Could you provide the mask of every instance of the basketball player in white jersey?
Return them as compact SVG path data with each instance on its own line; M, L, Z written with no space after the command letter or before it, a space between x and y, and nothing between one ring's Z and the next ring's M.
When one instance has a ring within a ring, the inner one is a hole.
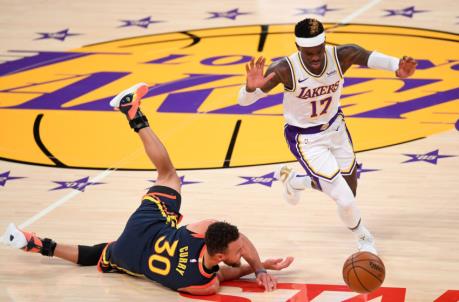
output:
M310 187L323 191L337 203L339 216L345 225L356 235L359 250L377 254L373 237L363 224L355 199L357 184L356 161L351 138L346 126L340 106L340 97L344 81L343 74L354 64L390 71L400 78L410 77L414 72L417 64L413 58L407 57L400 59L382 54L375 51L370 52L357 45L351 44L336 46L326 45L323 25L317 19L305 19L296 24L295 31L297 52L272 63L263 77L263 72L265 61L262 57L246 66L247 82L240 90L238 102L241 106L246 106L254 103L279 84L284 84L283 104L285 121L285 137L291 151L306 171L307 176L298 176L296 172L284 165L277 172L277 178L283 182L285 200L295 205L299 200L299 192Z

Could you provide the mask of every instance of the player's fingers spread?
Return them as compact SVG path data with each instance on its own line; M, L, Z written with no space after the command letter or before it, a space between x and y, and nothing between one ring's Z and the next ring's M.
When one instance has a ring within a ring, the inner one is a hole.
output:
M261 66L260 65L260 64L262 57L259 57L256 62L257 67Z
M268 291L272 291L272 281L271 283L269 279L266 279L265 284L265 289Z
M245 66L247 74L248 72L249 74L250 70L249 66L247 63Z
M277 288L277 284L278 282L277 278L273 276L272 279L273 277L273 289L276 289Z
M265 69L264 68L264 62L265 60L262 56L261 59L259 63L259 66L258 66L260 69L261 70Z
M269 282L270 286L270 289L273 290L276 288L277 281L272 275Z
M271 284L269 276L266 274L265 273L263 277L264 285L265 289L270 290L272 285Z
M280 268L284 268L286 267L291 263L291 259L287 258L285 258L279 265L282 267Z

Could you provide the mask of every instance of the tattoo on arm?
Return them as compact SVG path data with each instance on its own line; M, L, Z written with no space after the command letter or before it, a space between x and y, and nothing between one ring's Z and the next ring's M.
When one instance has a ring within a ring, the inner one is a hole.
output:
M337 46L337 53L340 66L343 73L347 70L354 64L358 65L367 66L368 58L370 55L372 53L357 45L353 44L347 44L345 45Z

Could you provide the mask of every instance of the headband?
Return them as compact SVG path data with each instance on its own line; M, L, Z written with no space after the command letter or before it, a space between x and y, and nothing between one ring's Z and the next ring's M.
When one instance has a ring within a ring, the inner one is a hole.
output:
M307 38L297 37L296 38L296 43L301 47L314 47L319 45L325 42L325 32L322 32L322 33L314 37Z

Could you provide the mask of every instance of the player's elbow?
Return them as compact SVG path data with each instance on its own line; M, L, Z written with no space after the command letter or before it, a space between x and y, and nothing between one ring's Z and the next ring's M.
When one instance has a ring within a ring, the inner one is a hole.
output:
M206 295L212 295L217 294L220 288L220 282L217 280L214 284L209 287L208 292Z

